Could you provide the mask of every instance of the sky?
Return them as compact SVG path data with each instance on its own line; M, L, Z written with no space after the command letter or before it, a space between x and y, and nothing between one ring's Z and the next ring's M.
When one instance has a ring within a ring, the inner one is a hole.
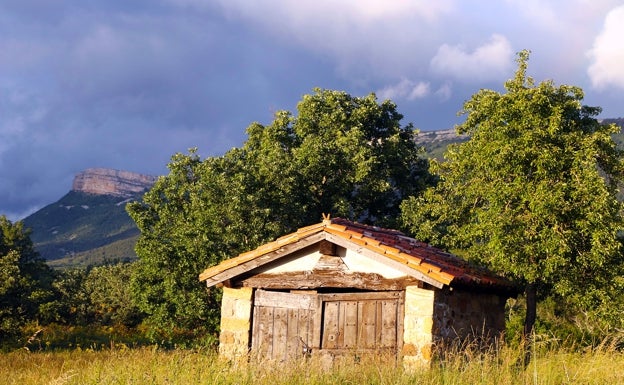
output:
M296 0L1 0L0 5L0 213L14 222L61 198L70 188L75 174L88 168L101 167L165 176L171 156L197 146L201 157L220 156L233 147L240 147L246 139L245 129L253 122L270 124L276 111L287 110L296 114L296 104L315 88L342 90L356 97L375 93L380 101L390 98L404 117L403 124L413 123L421 131L449 129L462 122L458 112L473 93L485 88L503 91L503 83L515 73L517 51L531 50L528 72L537 82L547 80L581 87L585 93L584 105L603 107L601 118L624 117L624 1L600 0Z

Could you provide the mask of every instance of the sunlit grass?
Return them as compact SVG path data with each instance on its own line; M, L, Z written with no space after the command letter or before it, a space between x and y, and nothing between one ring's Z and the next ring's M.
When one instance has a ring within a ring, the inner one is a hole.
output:
M79 350L52 352L29 352L22 350L0 355L0 384L198 384L452 384L491 384L495 385L518 384L624 384L624 353L616 347L623 340L612 338L597 347L578 351L545 343L535 349L534 358L526 368L520 364L522 355L521 349L505 347L485 353L470 349L459 349L426 369L407 371L392 358L383 356L361 357L348 357L332 362L318 357L287 363L254 362L236 365L222 360L213 352L186 350L164 350L154 347L131 349L122 347L97 351Z

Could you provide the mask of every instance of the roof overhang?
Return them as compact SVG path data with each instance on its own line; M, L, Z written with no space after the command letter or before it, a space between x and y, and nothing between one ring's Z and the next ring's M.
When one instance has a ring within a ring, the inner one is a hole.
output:
M239 261L240 263L228 268L221 264L214 267L221 267L222 271L213 275L209 268L198 277L201 281L205 280L208 287L210 287L267 264L275 261L292 253L312 245L325 239L325 234L322 232L310 235L276 249L252 258L247 261ZM233 260L227 260L223 263L226 263Z
M409 276L429 284L438 288L442 288L446 284L450 284L450 278L444 281L435 279L419 270L408 263L393 259L383 253L374 251L354 240L345 238L327 231L321 231L304 237L263 254L257 255L247 260L234 260L245 256L244 254L236 258L224 261L222 264L215 266L215 270L209 268L200 275L199 279L203 281L205 280L208 287L213 286L241 275L247 272L278 260L300 250L324 240L328 241L345 248L404 273ZM231 262L231 266L226 265Z
M400 231L365 225L339 218L324 217L323 222L300 228L294 232L262 245L255 249L226 260L205 270L198 277L210 287L234 278L262 272L259 268L289 256L296 257L293 253L325 240L394 270L409 278L423 282L437 288L451 287L456 288L460 287L504 294L514 293L518 290L511 282L484 269L474 266L458 257L407 236Z
M432 285L438 288L443 288L445 283L434 279L426 275L422 272L414 268L410 267L407 263L403 263L392 259L386 255L378 252L373 251L355 241L351 240L329 233L325 233L326 235L325 239L340 246L344 247L364 256L386 265L402 272L407 275Z

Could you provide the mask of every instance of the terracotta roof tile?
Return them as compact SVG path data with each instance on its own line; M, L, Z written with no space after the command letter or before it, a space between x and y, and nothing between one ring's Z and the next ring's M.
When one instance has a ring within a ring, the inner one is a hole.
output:
M206 280L227 270L253 260L261 256L278 250L286 245L291 244L315 234L323 232L340 237L376 253L407 266L424 274L434 280L443 284L453 286L468 286L511 291L515 290L508 281L485 270L478 268L451 254L409 237L399 231L366 225L340 218L326 219L323 222L301 228L294 233L286 235L261 246L256 249L224 261L218 265L207 269L200 275L200 280Z
M339 225L332 223L328 225L327 224L326 228L335 230L341 232L343 232L347 230L347 227L343 225Z
M372 244L367 244L367 248L376 253L381 254L385 254L386 250L382 247L381 247L379 243L377 245L370 243Z
M315 232L324 227L325 226L323 223L319 223L317 224L316 224L308 226L298 229L296 233L298 234L311 232Z

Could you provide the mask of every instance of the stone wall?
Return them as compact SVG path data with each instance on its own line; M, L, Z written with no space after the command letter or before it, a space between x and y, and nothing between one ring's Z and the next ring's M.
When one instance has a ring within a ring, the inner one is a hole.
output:
M499 336L505 326L504 310L505 300L498 295L452 290L425 289L414 286L407 286L405 295L403 342L401 353L404 367L409 370L428 366L433 358L434 348L440 348L462 339L475 337L480 340L488 339ZM221 327L219 352L222 357L235 361L246 359L250 348L253 289L248 287L238 288L223 288L221 315Z
M429 365L434 355L434 350L451 346L452 344L472 338L479 342L490 342L492 338L499 337L505 328L504 298L495 294L478 293L446 289L442 290L432 289L425 289L411 286L406 288L402 356L404 367L409 370L425 367Z
M239 288L237 289L224 287L223 292L221 310L221 315L219 352L221 356L228 359L237 361L246 357L249 351L250 343L252 300L253 289L248 287Z
M429 365L432 355L433 340L432 336L434 309L435 291L413 286L406 287L405 300L404 325L402 355L404 367L409 370Z
M479 293L457 290L437 290L434 309L433 338L437 341L452 342L469 338L475 339L475 341L487 341L500 335L505 330L505 318L504 314L505 299L495 294Z

